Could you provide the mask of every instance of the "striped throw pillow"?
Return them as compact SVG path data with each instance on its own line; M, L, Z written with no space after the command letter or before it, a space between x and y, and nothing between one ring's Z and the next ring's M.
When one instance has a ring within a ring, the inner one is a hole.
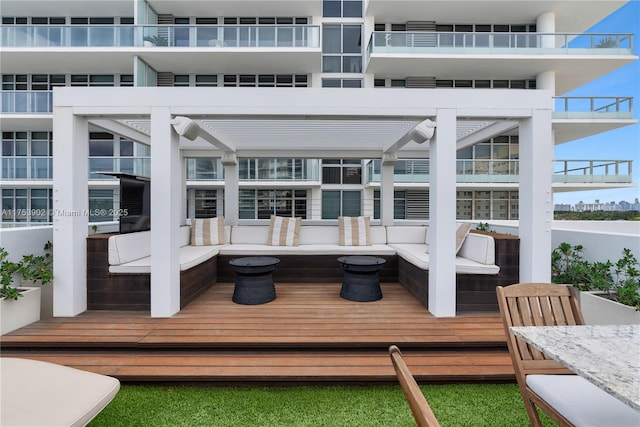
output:
M206 246L224 244L226 243L224 233L224 217L216 217L218 218L195 219L191 219L191 245L196 246Z
M277 246L299 246L299 241L301 218L293 218L271 215L270 220L269 236L268 245Z
M371 246L370 231L370 216L350 217L344 217L340 216L338 219L339 225L339 245L344 246Z
M470 223L462 223L457 227L456 236L456 254L459 252L470 230Z

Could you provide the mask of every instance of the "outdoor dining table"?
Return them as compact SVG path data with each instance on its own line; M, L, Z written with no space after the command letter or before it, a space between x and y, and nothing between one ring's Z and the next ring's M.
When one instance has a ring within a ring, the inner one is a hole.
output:
M640 413L640 325L581 325L577 326L540 326L510 327L514 334L542 352L633 408Z

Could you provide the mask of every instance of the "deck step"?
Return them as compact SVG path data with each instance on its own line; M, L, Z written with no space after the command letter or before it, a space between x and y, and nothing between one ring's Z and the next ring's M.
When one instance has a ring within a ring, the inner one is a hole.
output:
M129 351L22 351L9 349L3 352L3 357L21 357L51 362L116 377L125 382L160 382L261 383L386 383L397 381L387 351L169 351L165 350L149 352ZM513 381L514 375L508 352L497 350L476 350L458 351L403 350L405 359L417 380L422 383L463 382L492 382Z

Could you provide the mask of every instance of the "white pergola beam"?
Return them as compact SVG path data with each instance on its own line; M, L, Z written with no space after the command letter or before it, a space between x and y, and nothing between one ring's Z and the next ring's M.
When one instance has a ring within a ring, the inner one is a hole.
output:
M138 142L147 145L151 145L151 140L150 136L130 126L112 120L102 119L93 119L88 121L93 125L109 132L119 135L124 138Z
M518 121L506 120L501 120L493 123L476 132L474 132L462 138L457 141L457 150L459 150L477 144L477 143L486 141L509 130L516 128L518 125Z
M219 149L226 152L232 152L236 151L236 147L232 144L227 141L222 141L221 137L217 131L207 126L201 121L195 121L200 127L200 137Z

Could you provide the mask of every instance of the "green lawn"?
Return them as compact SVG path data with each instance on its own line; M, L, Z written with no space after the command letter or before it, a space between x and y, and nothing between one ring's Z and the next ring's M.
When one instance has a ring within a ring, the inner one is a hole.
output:
M190 426L410 426L415 425L409 408L399 386L240 387L148 386L123 386L114 400L91 422L90 427L107 426ZM509 427L530 425L517 386L513 384L457 384L421 386L442 426L474 426ZM555 425L547 418L543 418L545 426Z

